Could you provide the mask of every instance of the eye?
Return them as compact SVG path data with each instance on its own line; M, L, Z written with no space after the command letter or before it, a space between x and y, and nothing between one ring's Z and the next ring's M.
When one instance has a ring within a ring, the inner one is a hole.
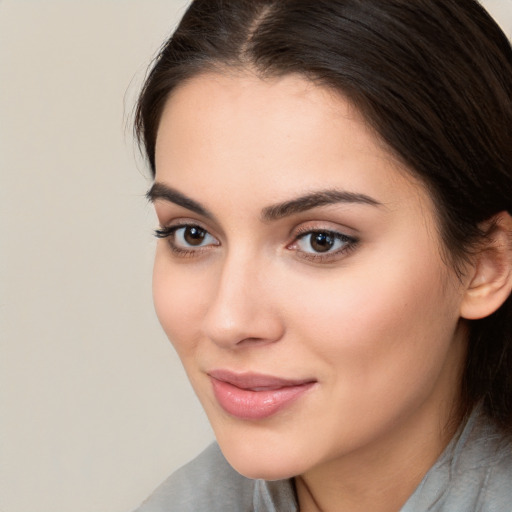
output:
M207 230L198 225L180 225L161 228L155 231L155 236L158 238L168 239L169 244L174 253L185 255L198 251L209 246L217 246L219 243L216 238L211 235Z
M199 247L215 243L215 238L205 230L198 226L186 226L175 229L174 233L174 244L185 248L192 247Z
M296 250L300 256L310 260L319 262L326 261L333 261L338 257L343 255L349 250L356 246L357 240L354 238L338 232L327 230L308 230L308 231L298 235L294 243L291 248Z
M299 248L305 252L309 252L324 253L341 247L344 243L333 232L321 232L319 231L306 234L299 239L297 244Z

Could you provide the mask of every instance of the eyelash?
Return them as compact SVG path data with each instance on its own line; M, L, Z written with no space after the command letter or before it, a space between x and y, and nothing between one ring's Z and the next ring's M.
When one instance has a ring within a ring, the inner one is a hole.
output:
M359 241L357 238L333 230L325 229L299 228L294 235L294 240L286 246L287 249L295 251L300 258L313 262L320 263L330 263L335 261L348 253L355 248ZM155 237L162 239L167 239L169 245L174 255L178 257L191 257L198 256L212 246L212 244L204 246L198 246L195 248L185 249L176 245L175 240L176 232L181 229L192 228L196 228L204 232L211 237L214 238L208 231L198 224L192 223L183 223L177 225L158 228L154 233ZM308 252L296 249L299 242L309 236L315 234L321 234L331 238L336 242L342 242L343 246L334 251L322 253ZM215 247L221 244L213 244Z

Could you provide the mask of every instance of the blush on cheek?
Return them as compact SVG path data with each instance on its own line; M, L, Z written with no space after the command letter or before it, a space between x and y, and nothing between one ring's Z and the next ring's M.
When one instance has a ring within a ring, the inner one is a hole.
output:
M190 325L194 325L194 304L197 304L193 287L185 286L177 276L175 278L164 271L160 271L159 267L155 264L155 270L153 276L153 299L156 313L160 323L167 336L177 349L176 345L187 339L189 336Z

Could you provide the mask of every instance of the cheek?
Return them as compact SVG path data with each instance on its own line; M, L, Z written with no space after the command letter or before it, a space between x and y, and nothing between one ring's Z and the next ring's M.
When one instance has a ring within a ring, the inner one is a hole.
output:
M438 258L408 258L406 262L391 256L388 261L383 257L367 265L363 264L358 268L339 272L338 277L305 286L311 291L299 306L292 290L288 299L289 309L293 304L298 305L290 314L296 321L287 323L295 328L295 337L307 343L316 356L327 362L331 372L328 378L342 384L339 389L351 393L356 390L371 397L382 397L384 388L391 392L397 386L402 389L409 384L417 390L439 372L451 342L458 318L456 295L443 285L444 269Z
M156 253L153 274L153 299L156 313L164 331L181 358L186 357L188 353L192 352L197 342L194 328L198 323L202 315L204 300L202 292L205 286L205 282L196 282L194 275L187 271L184 265L171 265L162 242L159 242Z

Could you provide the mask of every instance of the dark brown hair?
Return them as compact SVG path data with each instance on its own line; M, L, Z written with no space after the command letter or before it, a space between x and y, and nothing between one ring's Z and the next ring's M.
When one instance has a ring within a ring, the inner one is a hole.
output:
M356 105L383 141L428 188L436 206L441 235L452 264L460 272L460 264L484 235L478 227L498 212L512 210L512 50L506 37L485 10L474 0L193 0L174 34L162 48L145 83L137 106L135 126L137 136L146 153L151 169L155 173L155 143L162 110L173 89L200 73L230 69L252 70L264 77L298 73L319 84L339 91ZM470 322L469 348L461 390L465 412L469 411L482 400L486 413L500 425L512 431L512 300L510 296L499 310L487 318Z

